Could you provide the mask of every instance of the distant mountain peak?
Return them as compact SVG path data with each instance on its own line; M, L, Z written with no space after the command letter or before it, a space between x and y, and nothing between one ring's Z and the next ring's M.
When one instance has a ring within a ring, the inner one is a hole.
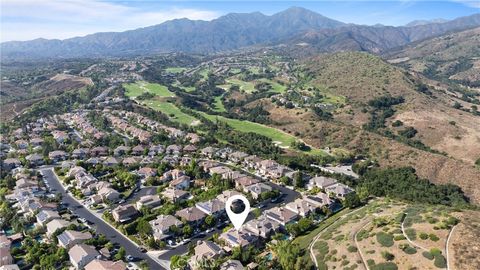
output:
M437 19L425 20L416 20L412 21L405 25L405 26L410 27L414 26L425 25L435 23L444 23L449 21L449 20L441 18L435 18Z

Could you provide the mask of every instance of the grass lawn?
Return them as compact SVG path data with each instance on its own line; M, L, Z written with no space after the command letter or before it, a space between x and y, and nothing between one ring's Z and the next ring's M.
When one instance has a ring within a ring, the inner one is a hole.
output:
M169 67L164 70L171 73L180 73L184 71L185 69L186 71L186 68L180 67Z
M281 147L289 147L292 142L297 139L293 136L283 132L277 129L260 124L248 121L228 118L222 116L212 115L207 114L203 112L198 112L200 113L209 120L214 121L217 119L220 121L225 122L233 128L239 131L244 132L252 132L271 138L274 142L278 142Z
M211 71L208 69L202 69L197 73L200 74L203 78L205 81L208 77L208 73Z
M149 92L158 96L163 97L172 97L176 95L170 91L169 91L167 87L159 84L143 82L144 81L139 81L139 82L128 84L124 84L123 86L125 87L126 91L126 95L131 98L134 98L140 95L145 92Z
M171 120L179 123L184 124L190 125L198 121L197 119L192 116L181 111L178 107L171 103L165 101L153 100L146 100L141 103L157 111L160 111L165 114L168 115Z
M215 102L214 103L214 107L216 108L212 109L217 112L226 112L226 110L223 103L221 99L222 96L218 96L214 98Z

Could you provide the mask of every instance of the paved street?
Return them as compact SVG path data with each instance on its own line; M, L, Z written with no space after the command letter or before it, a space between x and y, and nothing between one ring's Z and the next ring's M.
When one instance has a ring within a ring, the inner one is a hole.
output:
M67 193L51 168L43 168L39 170L43 173L44 177L49 184L51 188L55 189L63 195L62 202L68 204L68 208L71 209L74 214L87 220L94 223L95 231L103 234L111 241L118 244L126 249L127 254L131 255L136 258L143 259L147 261L151 269L166 269L160 265L146 254L139 251L135 244L134 244L122 234L113 228L103 220L94 215L82 205Z

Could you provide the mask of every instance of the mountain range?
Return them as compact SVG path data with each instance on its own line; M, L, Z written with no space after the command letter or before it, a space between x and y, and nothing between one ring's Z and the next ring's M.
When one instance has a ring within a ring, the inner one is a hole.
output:
M335 51L348 50L367 51L377 53L412 42L447 33L451 31L458 31L480 26L480 13L445 22L427 22L415 23L400 27L386 26L379 25L371 26L348 24L328 18L312 11L298 7L293 7L284 11L268 16L259 12L249 13L231 13L210 21L179 19L168 21L158 25L122 32L111 32L99 33L62 40L37 39L29 41L13 41L1 43L2 59L63 58L141 55L166 52L211 53L223 52L251 46L269 46L283 44L307 44L317 51Z

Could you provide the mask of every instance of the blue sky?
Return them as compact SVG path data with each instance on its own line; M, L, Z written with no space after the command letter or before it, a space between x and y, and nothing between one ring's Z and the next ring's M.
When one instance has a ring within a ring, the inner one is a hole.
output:
M405 0L401 1L232 1L159 1L147 0L113 1L91 0L2 0L0 12L1 24L1 41L20 40L28 40L38 38L54 38L63 39L97 32L116 31L121 31L158 24L170 19L181 18L211 20L231 12L250 12L259 11L265 14L270 15L292 6L299 6L312 10L330 18L349 23L364 24L372 25L378 23L397 26L405 24L413 20L442 18L451 19L480 12L480 0L420 1Z

